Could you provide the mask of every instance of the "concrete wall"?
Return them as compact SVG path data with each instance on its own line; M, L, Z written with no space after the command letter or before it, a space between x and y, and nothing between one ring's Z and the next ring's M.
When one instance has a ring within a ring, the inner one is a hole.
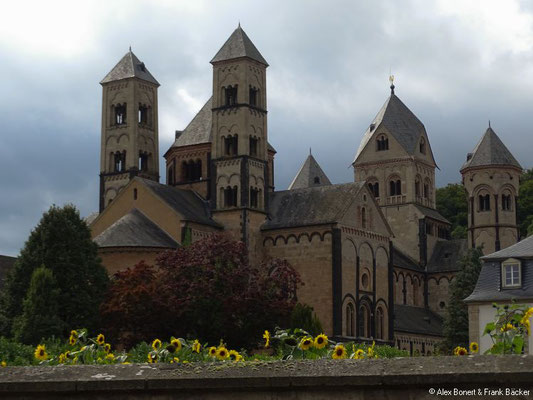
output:
M423 357L375 360L315 360L232 363L206 363L149 365L143 364L99 366L11 367L0 369L0 398L5 400L20 399L148 399L152 400L185 399L248 399L257 400L308 399L312 400L347 399L359 400L382 399L394 400L447 398L452 399L492 399L496 398L519 399L531 398L533 391L533 356L476 356L472 357ZM506 390L523 390L521 395L505 395ZM475 395L452 394L460 390L474 391ZM489 389L502 391L502 396L490 396ZM451 390L451 395L439 394L438 390Z

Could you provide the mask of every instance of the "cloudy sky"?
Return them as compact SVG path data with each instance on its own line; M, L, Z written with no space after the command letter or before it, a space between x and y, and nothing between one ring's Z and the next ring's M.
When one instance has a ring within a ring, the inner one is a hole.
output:
M531 110L533 106L533 8L520 1L459 0L365 1L236 1L33 1L18 1L3 5L0 15L0 176L0 254L17 255L28 234L51 204L74 203L84 216L98 209L101 90L99 82L128 50L129 45L161 84L159 91L160 155L170 146L175 129L183 129L208 98L211 90L211 59L239 22L270 65L267 71L269 122L269 140L278 151L276 159L276 187L285 190L310 149L334 183L351 181L353 174L349 167L364 131L389 94L389 70L395 75L396 93L425 124L438 165L437 186L460 181L459 167L487 128L489 118L494 129L525 168L533 167ZM165 178L161 158L161 180Z

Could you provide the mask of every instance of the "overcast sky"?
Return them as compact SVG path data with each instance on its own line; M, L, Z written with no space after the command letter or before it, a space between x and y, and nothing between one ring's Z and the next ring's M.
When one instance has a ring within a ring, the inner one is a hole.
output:
M276 149L276 189L285 189L312 147L315 157L334 184L353 180L350 166L362 135L390 93L388 78L390 70L395 76L396 94L424 122L438 166L437 187L460 181L459 168L488 126L488 122L523 166L532 168L533 46L533 9L524 1L430 1L426 0L400 1L200 1L20 1L3 4L0 16L0 254L17 255L32 228L51 204L75 203L84 217L98 208L101 101L100 81L128 50L129 45L161 84L159 89L160 155L171 145L175 129L183 129L212 93L211 59L239 23L271 66L267 70L269 140ZM166 179L161 157L161 180Z

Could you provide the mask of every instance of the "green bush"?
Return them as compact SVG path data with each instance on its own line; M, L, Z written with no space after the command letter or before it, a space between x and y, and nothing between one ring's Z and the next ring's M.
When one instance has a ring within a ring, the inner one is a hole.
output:
M314 312L312 307L305 304L297 303L294 308L291 314L290 328L294 330L299 328L305 331L314 336L318 335L323 332L322 326L320 321Z

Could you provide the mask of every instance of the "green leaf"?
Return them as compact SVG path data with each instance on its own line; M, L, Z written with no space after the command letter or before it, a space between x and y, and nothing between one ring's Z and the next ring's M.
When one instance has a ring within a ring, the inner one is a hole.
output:
M493 331L495 330L496 326L497 325L493 322L488 322L490 323L487 323L484 330L483 335L489 334Z
M516 354L521 354L522 352L523 347L524 343L524 339L522 336L516 335L513 340L513 352Z

